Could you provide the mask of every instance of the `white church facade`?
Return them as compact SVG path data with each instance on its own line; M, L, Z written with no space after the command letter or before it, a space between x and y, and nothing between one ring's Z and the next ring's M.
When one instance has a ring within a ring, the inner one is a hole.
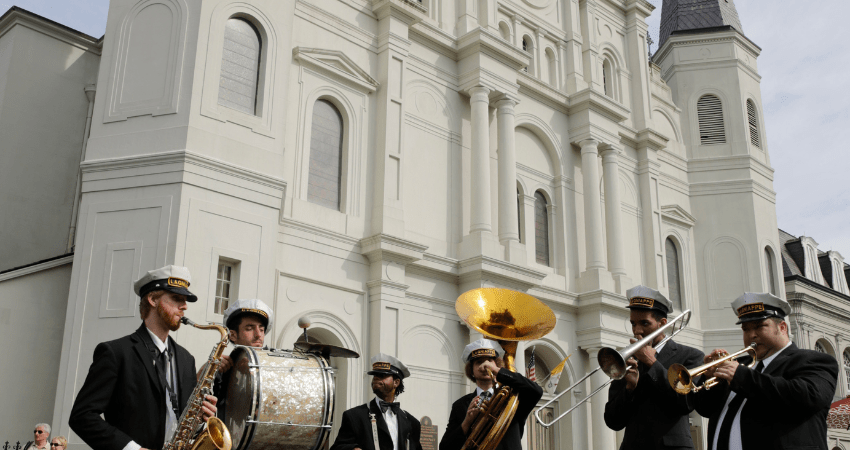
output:
M664 0L661 47L650 60L646 19L655 8L645 0L111 0L104 37L96 39L15 7L0 18L0 130L1 136L0 335L13 344L0 349L2 360L21 360L21 371L1 370L0 381L19 387L3 395L18 408L0 408L0 440L46 421L75 448L87 448L67 425L70 408L87 372L96 343L126 335L140 325L132 282L150 269L169 264L188 266L198 300L186 312L195 322L220 321L229 300L259 297L276 311L266 344L287 350L299 336L298 318L309 315L311 337L359 352L361 359L335 360L337 416L371 397L366 375L369 357L380 352L396 355L412 369L401 406L417 417L428 416L443 434L452 402L472 389L459 358L464 345L478 338L457 317L453 302L462 292L479 287L504 287L530 293L554 310L558 324L549 336L520 344L516 365L523 368L532 349L541 375L570 355L559 390L595 368L599 348L625 346L631 336L624 290L640 283L658 289L674 301L675 315L690 308L694 316L677 341L705 350L743 347L729 303L745 291L787 293L783 265L786 237L779 237L757 62L761 49L745 36L732 1L710 1L698 20L687 20L675 1ZM604 426L604 392L550 429L535 428L528 432L527 449L615 448L621 436ZM203 362L217 337L183 327L175 338ZM601 373L553 406L555 416L607 380ZM850 322L842 315L831 327L834 356L850 343ZM843 259L830 285L840 309L850 306ZM692 429L698 448L704 448L706 421L693 412ZM20 338L34 332L44 338L36 343Z

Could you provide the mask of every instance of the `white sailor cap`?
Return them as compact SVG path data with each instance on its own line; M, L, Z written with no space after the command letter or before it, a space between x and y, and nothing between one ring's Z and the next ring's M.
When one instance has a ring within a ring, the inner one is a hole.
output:
M656 310L666 315L672 312L672 303L657 290L645 286L639 285L630 289L626 292L629 302L627 308L632 309L637 309Z
M259 317L263 324L263 326L267 328L271 325L273 317L273 311L269 306L259 299L239 299L227 308L224 313L223 320L223 324L230 329L235 329L234 324L236 319L246 314L253 314Z
M163 290L186 296L188 302L196 302L198 298L187 289L190 285L191 278L189 270L185 267L170 265L164 267L149 271L142 277L134 283L134 291L139 297L143 297L148 293L157 290Z
M464 349L462 356L462 361L464 364L477 358L487 357L492 358L500 357L504 354L504 350L498 342L488 339L479 339L467 345Z
M408 369L403 363L393 356L382 353L379 353L371 358L372 370L368 371L368 375L392 375L402 379L410 376L410 373Z
M732 306L739 320L736 324L740 324L744 322L766 319L770 317L783 318L791 313L791 306L787 301L768 293L745 293L732 302Z

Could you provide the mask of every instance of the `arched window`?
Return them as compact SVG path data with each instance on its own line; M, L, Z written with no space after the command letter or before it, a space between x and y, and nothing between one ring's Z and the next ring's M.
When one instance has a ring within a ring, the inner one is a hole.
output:
M500 34L503 39L507 41L510 41L510 36L511 34L509 25L505 22L503 21L499 23L499 28Z
M556 57L554 52L551 48L547 48L545 53L547 58L548 76L549 78L548 83L552 86L556 86L557 82L557 64Z
M606 58L603 62L603 68L602 72L603 82L603 91L605 95L609 97L614 98L613 80L613 76L612 67L610 60Z
M260 62L262 41L256 28L249 21L239 18L231 18L225 23L224 40L224 47L222 57L218 103L223 106L252 115L256 115L257 98Z
M769 249L766 247L764 251L765 259L765 265L767 272L768 293L775 295L777 291L776 284L775 267L772 256Z
M675 244L671 238L667 238L665 243L667 270L667 276L669 291L669 298L675 310L682 310L681 289L681 281L679 267L679 260L678 251Z
M531 55L529 66L527 66L523 69L525 72L533 74L534 60L533 44L531 40L528 36L524 36L522 40L522 47L523 51L530 53Z
M748 99L746 103L747 109L749 129L751 144L757 148L761 148L757 114L754 102L752 100Z
M312 119L309 174L308 181L308 201L336 210L340 210L343 131L344 130L342 117L338 109L329 101L319 99L314 105Z
M821 342L816 342L814 348L814 350L821 353L828 354L828 353L826 349Z
M701 145L723 144L726 143L722 104L719 98L714 95L708 94L703 96L698 100L697 107L697 111Z
M546 198L541 192L537 191L535 195L535 245L536 261L540 264L550 266L549 249L549 234L548 211Z
M843 353L843 367L845 372L845 376L846 380L848 393L850 393L850 350L846 349Z

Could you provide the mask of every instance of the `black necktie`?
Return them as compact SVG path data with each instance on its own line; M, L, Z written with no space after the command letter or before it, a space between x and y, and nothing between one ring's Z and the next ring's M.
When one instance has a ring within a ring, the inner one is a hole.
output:
M731 428L740 408L745 398L741 395L736 395L729 405L718 435L718 439L716 447L717 450L729 450L729 445ZM757 372L761 372L764 367L764 363L760 360L755 369Z
M400 413L400 407L398 402L386 402L382 400L379 400L379 404L382 411L382 413L386 413L388 409L392 408L392 411L397 415L401 414Z
M179 416L176 391L173 382L169 383L167 375L167 371L169 370L171 355L167 347L166 350L159 353L156 360L156 364L157 371L163 386L165 388L170 400L172 408L176 416Z

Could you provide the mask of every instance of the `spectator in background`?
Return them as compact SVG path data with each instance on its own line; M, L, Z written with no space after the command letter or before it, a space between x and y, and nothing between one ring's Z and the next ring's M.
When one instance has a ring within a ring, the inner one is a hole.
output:
M63 436L60 436L53 438L50 446L51 450L65 450L67 446L67 438Z
M48 440L51 430L50 424L40 423L35 426L34 433L34 440L26 443L24 450L50 450L50 445L48 444Z

